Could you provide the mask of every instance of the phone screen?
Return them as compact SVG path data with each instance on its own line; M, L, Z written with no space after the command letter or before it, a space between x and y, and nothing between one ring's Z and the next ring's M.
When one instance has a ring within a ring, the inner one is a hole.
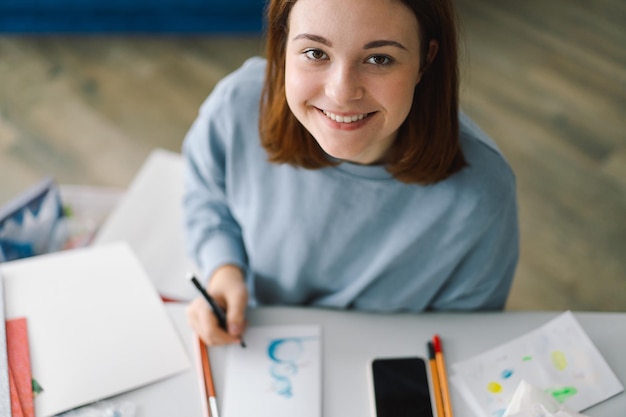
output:
M402 417L409 416L432 417L432 412L429 387L425 361L421 358L415 357L408 357L404 358L394 358L376 359L372 361L371 370L376 417Z

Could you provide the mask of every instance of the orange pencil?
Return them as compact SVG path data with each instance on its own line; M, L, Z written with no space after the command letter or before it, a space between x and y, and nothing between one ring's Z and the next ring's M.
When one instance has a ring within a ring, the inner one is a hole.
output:
M204 377L205 394L209 402L210 411L211 417L219 417L218 413L216 395L210 364L208 352L206 346L202 340L198 338L201 360L203 377Z
M438 417L444 417L444 412L442 400L442 394L441 387L438 374L438 368L436 363L435 354L435 350L432 342L428 341L427 345L429 354L429 361L431 372L433 384L433 389L435 397L436 408Z
M433 341L435 352L435 358L438 370L439 381L440 383L442 395L444 412L445 417L453 417L447 376L446 371L445 361L442 348L441 341L438 335L434 335Z

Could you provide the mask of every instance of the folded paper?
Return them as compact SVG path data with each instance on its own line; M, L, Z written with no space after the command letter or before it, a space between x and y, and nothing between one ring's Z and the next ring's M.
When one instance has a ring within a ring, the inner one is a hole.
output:
M505 411L503 417L587 417L562 405L547 393L541 390L524 380L522 380L515 391L512 399Z

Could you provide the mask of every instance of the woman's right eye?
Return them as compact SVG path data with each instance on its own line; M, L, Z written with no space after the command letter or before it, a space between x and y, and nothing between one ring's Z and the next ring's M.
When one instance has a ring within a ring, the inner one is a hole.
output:
M305 56L309 59L312 60L316 61L323 60L328 58L326 54L321 50L316 48L312 48L304 51Z

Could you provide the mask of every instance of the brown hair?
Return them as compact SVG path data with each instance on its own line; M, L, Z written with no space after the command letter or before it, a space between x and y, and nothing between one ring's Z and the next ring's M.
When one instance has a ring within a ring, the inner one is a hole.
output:
M466 164L459 143L459 123L458 119L459 91L458 44L455 13L451 0L400 0L415 13L420 27L421 49L425 55L421 58L422 78L415 88L412 107L406 119L400 127L397 138L392 146L386 168L396 179L408 183L430 184L444 179L463 168ZM260 119L260 141L268 153L270 162L287 163L309 169L315 169L335 164L321 148L313 137L299 122L288 107L285 94L285 64L289 14L297 0L269 0L267 7L267 36L266 47L267 65L261 102ZM431 39L438 43L438 51L431 63L426 62Z

